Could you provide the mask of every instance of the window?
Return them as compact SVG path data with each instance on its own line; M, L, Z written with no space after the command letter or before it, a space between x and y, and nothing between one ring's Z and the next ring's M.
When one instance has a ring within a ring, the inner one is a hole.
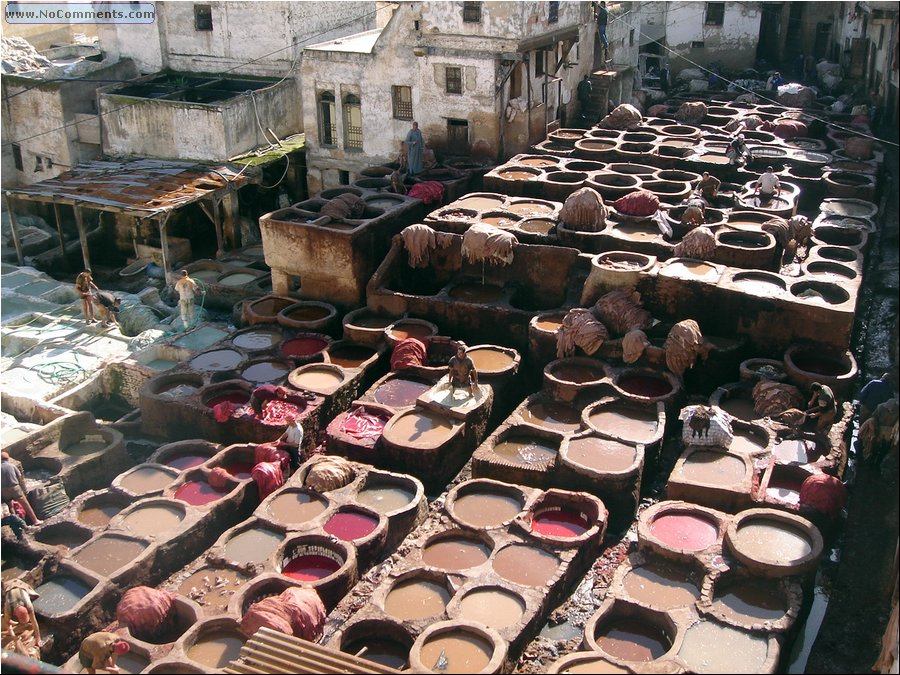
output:
M705 22L706 25L716 25L721 26L724 22L725 2L707 2Z
M509 97L511 99L521 97L522 93L522 76L519 62L515 63L512 68L512 73L509 80L510 84Z
M548 4L548 23L557 23L558 21L559 1L550 1Z
M12 146L12 151L14 162L15 168L20 171L24 171L24 166L21 148L22 147L18 144L13 143Z
M634 40L635 34L635 29L631 29L629 35L629 46L634 46L635 42Z
M482 19L482 2L473 2L467 1L463 3L463 21L467 23L479 23Z
M349 171L343 170L338 170L339 181L341 185L350 185L350 175Z
M546 52L542 50L536 50L534 58L534 71L535 77L539 76L544 75L546 67Z
M446 88L446 92L450 94L462 94L462 69L459 67L447 67L445 71Z
M360 99L354 95L350 94L345 97L343 105L345 141L343 146L347 149L357 149L361 150L363 147L363 142Z
M447 147L452 148L454 152L458 152L462 151L463 154L468 151L469 142L468 129L468 121L459 119L447 119Z
M413 115L411 95L411 88L408 86L392 86L393 115L394 119L413 120Z
M200 31L213 31L213 22L211 5L203 4L195 4L194 8L195 30Z
M705 47L705 42L703 41L692 41L691 44L691 49L701 49Z
M336 146L336 140L335 96L330 92L322 92L319 98L319 132L320 144L326 146Z

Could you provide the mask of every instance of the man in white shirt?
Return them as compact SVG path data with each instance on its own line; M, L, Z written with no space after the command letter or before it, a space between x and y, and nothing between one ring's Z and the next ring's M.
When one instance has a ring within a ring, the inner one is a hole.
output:
M765 173L761 175L755 184L755 191L761 202L767 202L780 193L780 182L778 178L775 174L772 166L768 166Z
M295 471L299 467L302 454L302 446L304 438L304 431L299 416L295 415L288 418L288 425L285 431L277 442L279 447L287 452L290 456L291 472Z

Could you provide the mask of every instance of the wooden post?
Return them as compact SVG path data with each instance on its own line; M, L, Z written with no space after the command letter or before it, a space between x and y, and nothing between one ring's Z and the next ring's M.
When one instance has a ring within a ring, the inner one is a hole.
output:
M60 251L63 259L63 263L65 263L65 255L66 257L64 238L61 224L61 220L59 208L59 204L55 203L53 205L56 224L57 229L60 242Z
M14 245L19 266L24 266L24 257L21 243L18 232L18 226L13 205L14 201L7 194L7 199L9 207L10 222Z
M75 219L81 245L83 257L84 267L86 269L90 269L90 257L87 238L84 226L82 210L80 206L74 206Z
M223 230L226 237L229 237L233 248L238 248L242 245L242 241L238 201L236 192L228 192L221 200L224 216Z
M214 227L217 243L216 259L217 259L223 256L225 252L224 238L222 228L222 220L219 206L219 202L215 197L209 201L211 201L211 217Z
M165 212L158 217L158 222L160 238L161 249L163 261L163 268L166 284L169 284L170 268L171 263L170 258L166 227L170 212Z

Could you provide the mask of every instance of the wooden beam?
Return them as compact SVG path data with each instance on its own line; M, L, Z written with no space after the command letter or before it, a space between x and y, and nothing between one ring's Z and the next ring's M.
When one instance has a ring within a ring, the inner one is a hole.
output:
M64 237L61 224L61 218L58 203L54 203L53 206L56 225L58 233L60 246L60 251L64 262L65 260L65 248Z
M224 214L223 230L227 240L230 235L230 240L233 248L239 248L242 244L239 208L237 192L229 192L223 196L221 201Z
M163 269L166 282L168 285L171 268L171 263L167 235L167 222L170 214L161 214L158 218L158 225L159 229L161 250L163 261Z
M18 225L13 204L13 200L7 195L9 207L10 222L14 245L19 266L24 266L24 257L21 243L18 232Z
M84 265L84 269L90 269L90 257L88 243L84 226L82 208L76 205L74 208L75 219L81 245Z
M211 218L213 222L217 244L217 250L215 256L218 259L225 255L225 246L222 225L222 221L219 206L219 200L214 197L210 200L211 204L212 215Z

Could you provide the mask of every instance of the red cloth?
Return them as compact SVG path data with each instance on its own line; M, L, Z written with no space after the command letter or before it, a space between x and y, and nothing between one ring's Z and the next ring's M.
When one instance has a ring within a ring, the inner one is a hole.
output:
M376 439L380 437L386 424L386 420L379 416L368 412L363 407L359 407L346 414L340 426L340 431L358 439Z
M142 640L153 639L165 631L170 625L174 617L174 593L143 586L139 586L127 590L117 605L116 614L119 623L128 627L133 636Z
M653 193L647 190L637 190L625 195L612 203L613 207L620 213L626 215L640 217L650 216L656 213L659 209L659 198Z
M228 471L221 467L216 467L209 473L208 482L216 491L225 491L231 480L231 475Z
M256 446L254 454L254 464L270 462L279 463L283 471L287 471L290 464L290 455L286 452L278 448L277 442L272 442L268 443L263 443Z
M289 401L276 399L269 399L263 405L261 415L258 416L259 421L265 424L275 426L287 426L289 422L288 418L299 416L303 409L303 407Z
M841 481L833 476L826 474L815 474L805 479L801 486L798 503L802 506L809 506L833 521L839 516L847 501L847 490Z
M11 500L9 503L13 515L17 516L22 519L26 521L26 513L24 507L16 500Z
M260 500L264 499L273 492L284 485L284 477L281 464L277 462L260 462L254 466L251 472L251 476L257 486Z
M424 204L440 203L443 198L444 188L443 184L437 181L428 181L416 184L408 191L408 196L421 199Z
M406 338L398 343L393 350L390 363L391 370L396 371L423 365L425 361L427 353L425 344L421 341L415 338Z
M228 401L224 401L213 406L213 414L216 421L222 423L227 422L235 413L240 407L234 403Z

